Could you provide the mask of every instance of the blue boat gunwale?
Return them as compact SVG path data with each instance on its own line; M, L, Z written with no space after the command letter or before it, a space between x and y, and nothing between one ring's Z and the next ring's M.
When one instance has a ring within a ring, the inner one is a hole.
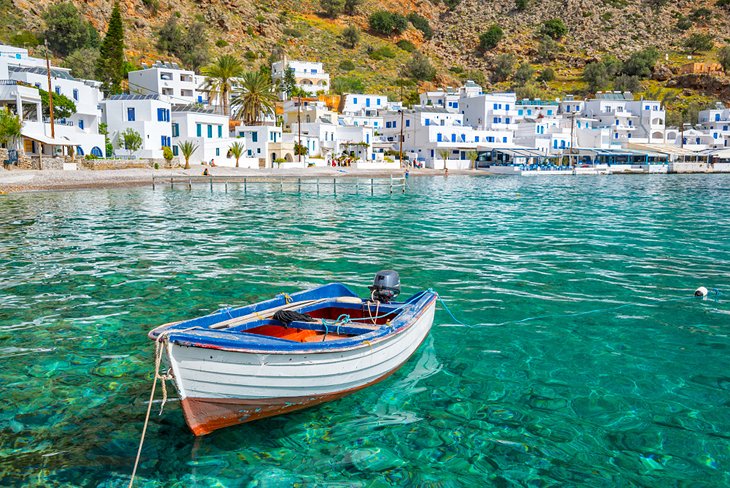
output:
M297 353L331 352L362 347L371 347L376 343L404 332L419 318L436 298L436 294L430 290L417 293L404 302L396 302L382 306L379 317L390 313L396 314L388 324L367 332L334 341L302 343L274 337L251 333L236 327L229 329L210 329L217 323L286 305L288 299L292 302L298 302L343 297L359 297L342 283L332 283L288 295L281 294L271 299L238 308L223 309L202 317L157 327L149 333L149 337L156 340L164 330L168 342L183 346L242 352L278 354ZM323 302L318 304L303 305L302 310L315 309L335 305L339 308L362 307L357 304L330 302ZM263 325L265 321L253 321L250 328ZM333 327L329 332L337 332Z

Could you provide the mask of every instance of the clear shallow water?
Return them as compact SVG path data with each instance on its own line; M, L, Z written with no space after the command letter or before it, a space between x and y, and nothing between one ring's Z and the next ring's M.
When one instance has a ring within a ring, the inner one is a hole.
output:
M689 486L730 486L730 217L730 177L717 175L585 178L412 178L407 195L302 195L216 189L140 189L11 195L0 198L0 485L43 485L124 486L131 472L151 384L153 349L145 334L155 325L331 281L343 281L363 293L377 269L399 269L406 294L430 287L440 291L456 316L475 327L459 327L440 309L430 337L405 366L386 381L334 403L194 438L187 432L178 404L172 403L150 424L140 469L139 486L332 486L586 485ZM718 301L688 298L699 284L725 291Z

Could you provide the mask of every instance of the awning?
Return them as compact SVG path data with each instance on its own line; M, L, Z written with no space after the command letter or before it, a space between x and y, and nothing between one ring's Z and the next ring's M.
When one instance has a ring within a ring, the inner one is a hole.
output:
M71 141L68 137L62 136L54 138L49 137L44 134L34 130L30 129L23 128L21 131L21 136L25 138L29 139L49 145L62 146L76 146L80 143Z

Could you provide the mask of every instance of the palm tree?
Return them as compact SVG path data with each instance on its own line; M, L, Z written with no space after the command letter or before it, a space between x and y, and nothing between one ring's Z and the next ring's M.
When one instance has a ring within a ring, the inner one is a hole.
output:
M201 71L203 75L208 76L203 88L208 90L210 98L219 101L222 106L224 115L229 115L229 99L235 79L239 78L244 74L243 65L239 59L231 55L222 55L215 60L215 62L203 68Z
M246 125L252 125L261 122L265 116L274 114L274 110L277 98L273 85L269 77L259 72L247 72L242 76L240 86L235 88L232 100L232 106L235 107L234 112L235 118L243 119Z
M440 149L438 152L439 155L444 162L444 168L448 167L446 161L449 159L450 151L446 149Z
M478 152L474 150L469 150L466 155L470 162L470 168L474 170L476 169L476 167L475 162L478 157Z
M236 167L239 167L239 160L244 151L244 145L239 142L234 142L229 148L229 152L235 157L236 161Z
M22 122L19 116L12 113L7 106L4 110L0 110L0 145L7 145L12 142L14 142L21 137Z
M178 146L185 160L185 165L184 169L189 169L190 167L189 160L193 153L198 149L198 145L190 141L186 140L178 144Z

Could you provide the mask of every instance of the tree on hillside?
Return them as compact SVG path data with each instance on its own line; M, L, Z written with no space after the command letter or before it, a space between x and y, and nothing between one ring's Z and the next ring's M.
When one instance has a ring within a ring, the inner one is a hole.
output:
M562 19L555 18L543 22L541 29L542 34L550 37L555 40L557 40L565 36L568 31Z
M529 4L529 0L516 0L515 4L515 8L519 11L525 11L527 8Z
M338 16L343 13L345 5L345 0L320 0L320 6L327 17L334 18Z
M730 45L726 45L718 50L717 57L719 63L723 68L723 69L726 74L730 74Z
M492 81L497 82L506 81L513 72L515 60L515 56L511 54L501 54L495 58L492 67Z
M96 75L96 67L100 54L99 49L95 48L85 47L76 50L66 57L63 63L63 67L71 69L71 73L74 77L84 79L94 79Z
M714 44L713 40L713 36L710 34L697 33L693 33L685 39L683 43L684 47L692 54L703 51L708 51L712 49Z
M537 54L535 60L539 62L543 62L554 61L556 58L556 54L561 50L561 46L555 40L548 36L542 36L538 45L537 50Z
M46 26L44 36L53 52L61 56L66 56L75 50L86 47L99 47L99 36L97 31L89 22L85 21L75 6L70 2L62 2L50 6L43 16Z
M635 92L641 89L640 77L635 76L623 74L614 79L614 90L624 92Z
M102 82L103 91L107 94L121 92L121 83L125 76L124 43L124 31L118 2L115 2L109 22L108 28L100 49L100 55L97 62L96 70L97 79Z
M434 32L430 25L429 21L424 17L414 12L408 14L407 19L412 23L413 27L422 32L425 39L428 40L432 38Z
M504 36L504 32L500 26L496 24L492 24L488 29L479 36L479 50L483 52L493 49L497 46Z
M408 26L408 19L399 14L383 10L372 13L369 19L369 24L370 28L374 33L389 36L395 34L399 34L406 30Z
M591 92L595 92L603 89L609 84L610 80L605 65L601 62L593 62L588 64L584 67L583 74L583 80L588 83L588 87Z
M354 25L350 25L343 30L342 35L342 43L346 48L353 49L356 47L360 40L360 32L358 28Z
M234 56L230 55L222 55L217 58L213 64L207 66L202 69L202 74L207 77L204 88L209 91L210 98L219 102L222 107L224 115L229 115L229 107L230 95L234 81L242 76L244 72L243 66L240 60Z
M339 76L334 79L331 86L334 93L341 95L349 93L356 94L361 94L365 92L365 86L362 79L356 75L351 76Z
M264 76L259 72L246 72L241 79L240 86L235 88L231 103L235 118L243 120L246 125L251 125L260 123L267 116L273 115L277 98L273 85L270 79Z
M362 4L363 0L345 0L344 7L344 13L351 16L356 14L357 12L357 7Z
M658 50L653 47L648 47L630 55L630 57L622 63L620 71L623 74L629 76L635 76L639 78L649 78L660 55Z
M403 74L408 77L420 81L431 81L435 78L436 70L431 64L427 56L418 51L416 51L408 62L404 65Z
M158 32L156 45L160 50L176 56L185 65L191 69L197 70L208 62L209 56L209 43L206 32L206 26L204 22L197 20L186 29L181 28L178 24L177 17L173 15L168 20Z
M531 80L535 72L531 65L527 62L522 62L518 67L512 79L520 86L525 84Z

